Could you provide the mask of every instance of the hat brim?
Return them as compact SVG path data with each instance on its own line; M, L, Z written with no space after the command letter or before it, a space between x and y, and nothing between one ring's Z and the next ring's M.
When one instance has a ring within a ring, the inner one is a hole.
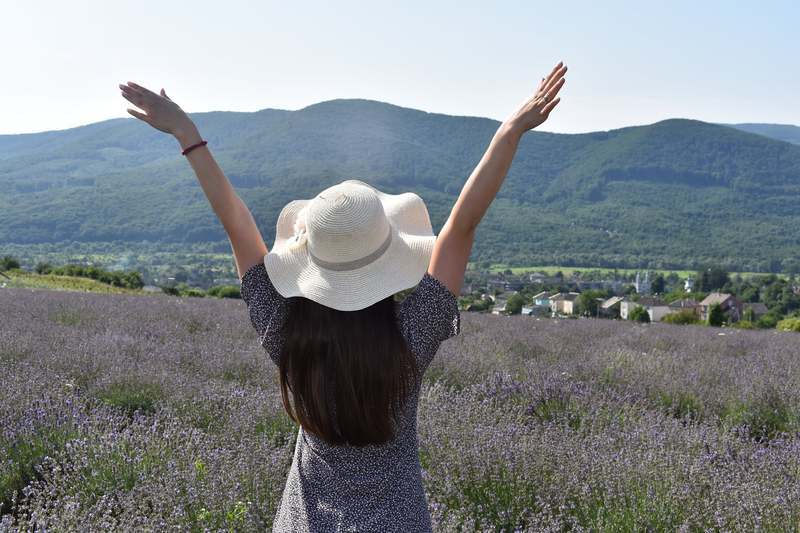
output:
M275 243L264 259L265 268L276 290L284 297L301 296L331 308L344 311L351 311L365 308L402 290L415 286L423 277L428 267L436 238L433 233L427 209L421 198L413 193L390 194L384 193L359 180L346 180L368 186L375 191L382 203L391 227L392 235L391 243L384 253L374 261L362 267L350 270L330 270L317 265L309 255L307 244L298 245L293 243L293 227L298 214L312 200L294 200L284 207L278 217Z

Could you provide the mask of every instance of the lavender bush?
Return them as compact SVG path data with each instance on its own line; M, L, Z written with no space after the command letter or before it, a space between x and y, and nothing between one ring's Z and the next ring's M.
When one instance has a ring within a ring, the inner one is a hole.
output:
M436 531L800 531L800 335L791 332L757 331L590 320L559 320L463 314L461 335L444 343L426 375L419 408L420 456L430 508ZM0 530L45 531L246 531L270 529L291 460L297 428L282 410L275 368L258 345L242 301L6 289L0 292Z

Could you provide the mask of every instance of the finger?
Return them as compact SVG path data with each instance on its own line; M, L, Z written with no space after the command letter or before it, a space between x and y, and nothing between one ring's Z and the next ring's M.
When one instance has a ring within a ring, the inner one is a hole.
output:
M541 113L546 116L547 115L553 110L560 101L562 99L559 97L547 103L542 109Z
M132 87L145 94L148 94L155 95L157 94L148 89L133 82L129 81L128 84L132 86Z
M564 76L567 71L567 67L568 66L564 65L555 72L555 73L548 81L545 86L545 91L548 91Z
M566 79L562 77L554 86L549 89L547 93L545 93L547 101L553 101L556 96L565 83Z
M122 96L132 103L141 108L144 108L144 101L141 95L134 93L123 93Z
M137 95L141 95L142 93L134 88L130 87L129 86L120 84L119 86L122 91L124 94Z
M543 88L545 84L546 80L547 79L543 77L541 80L541 81L537 88L537 92L540 92Z
M551 71L547 76L547 82L551 81L550 80L555 74L562 66L564 61L560 61Z
M563 62L559 62L551 71L546 77L544 85L544 90L547 90L547 88L550 84L559 71L563 66Z
M130 108L129 107L126 111L135 117L145 122L149 123L149 117L146 115L140 112Z

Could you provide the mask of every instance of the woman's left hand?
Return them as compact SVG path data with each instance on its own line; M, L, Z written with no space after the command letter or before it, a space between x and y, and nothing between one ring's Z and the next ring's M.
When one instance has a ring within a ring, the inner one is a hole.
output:
M129 81L126 85L120 84L119 86L122 91L122 96L138 107L144 110L146 114L131 108L127 109L128 113L163 132L177 136L190 130L194 125L191 119L180 107L167 96L165 90L161 88L161 95L137 84Z

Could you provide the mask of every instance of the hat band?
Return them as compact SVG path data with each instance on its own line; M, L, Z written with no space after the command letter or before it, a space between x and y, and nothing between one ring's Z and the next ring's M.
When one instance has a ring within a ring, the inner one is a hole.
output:
M308 248L308 253L312 261L319 266L328 270L341 271L353 270L367 265L373 262L383 255L390 245L392 238L392 228L390 227L389 232L385 240L377 249L366 256L355 260L340 262L332 262L323 260L317 257Z

